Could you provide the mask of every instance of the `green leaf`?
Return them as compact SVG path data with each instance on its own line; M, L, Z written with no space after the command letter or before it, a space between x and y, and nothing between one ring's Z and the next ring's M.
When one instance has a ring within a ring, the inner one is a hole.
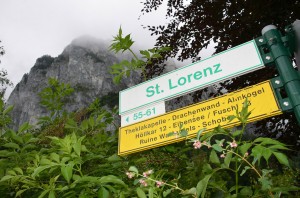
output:
M218 133L222 133L227 135L227 133L226 129L222 128L219 124L214 130Z
M119 198L125 198L124 192L122 192L119 194Z
M121 67L119 68L122 69L122 65L128 67L129 67L131 63L127 60L122 60L120 63Z
M81 142L75 142L77 143L73 144L73 148L75 152L79 157L81 153Z
M49 189L48 189L46 190L45 190L40 194L38 198L43 198L49 191Z
M204 198L205 196L208 183L208 182L210 179L212 175L213 174L208 174L210 175L206 175L203 179L199 181L196 187L197 191L197 195L200 196L201 194L201 198Z
M203 166L203 168L202 172L205 174L210 174L214 171L213 170L210 164L209 163L205 163Z
M287 187L272 187L271 191L274 192L282 192L288 194L288 192L293 191L299 191L300 189L299 187L294 186L291 186Z
M21 144L25 143L24 142L22 138L23 137L21 137L14 132L15 131L10 131L11 137L12 139Z
M37 148L37 146L32 144L29 144L25 145L22 149L21 147L21 152L27 151L25 152L31 152L32 150Z
M101 186L101 187L98 192L98 198L109 198L110 196L110 195L109 191L105 188Z
M60 158L58 154L54 153L51 153L50 156L50 158L54 161L59 163L60 162Z
M196 195L197 194L197 190L194 186L193 188L191 188L182 192L183 195Z
M229 121L230 122L236 118L236 116L232 115L228 116L227 118Z
M144 55L143 59L144 58L150 59L150 52L146 50L140 50L140 54Z
M17 191L17 192L15 196L16 197L20 197L22 193L26 191L27 190L29 189L25 189L21 190Z
M131 71L130 70L126 70L126 77L130 77Z
M89 126L94 127L95 125L95 121L93 117L92 116L88 119L89 125Z
M141 188L138 187L136 190L137 194L139 198L147 198L146 194L144 192Z
M43 165L51 165L52 163L50 160L44 157L40 160L40 164Z
M277 159L280 163L289 167L290 167L289 162L287 156L282 153L278 152L273 152L273 153Z
M121 25L118 32L118 36L122 36L122 30Z
M267 147L273 151L276 151L277 149L282 150L290 150L290 149L281 144L276 144L278 145L274 145Z
M186 137L188 135L188 131L184 129L180 130L180 136L182 137Z
M21 168L17 167L13 169L15 170L15 171L22 175L23 175L23 172Z
M69 118L65 124L65 126L64 127L68 129L76 129L77 127L77 122L76 122L72 119Z
M88 120L83 120L80 127L83 131L87 130L89 127Z
M250 187L243 187L240 192L240 194L244 196L251 197L253 193Z
M130 166L129 170L130 172L134 172L134 173L138 174L138 169L134 166Z
M240 121L244 123L246 123L246 122L248 118L251 113L251 112L248 111L249 101L248 103L248 99L247 97L243 103L243 106L241 111L240 114Z
M164 52L171 51L172 48L170 47L160 47L159 50L160 52Z
M64 157L61 159L61 163L64 164L72 158L68 157Z
M0 150L0 157L8 157L12 156L17 155L17 153L12 151L13 152L6 150Z
M229 168L232 157L232 153L227 153L224 159L224 163L225 167Z
M81 151L84 152L88 152L88 151L85 145L82 145L81 147Z
M118 75L114 76L113 81L115 84L120 84L122 78L122 74L120 75Z
M167 195L169 195L172 191L172 189L168 189L164 191L163 192L163 197L167 197Z
M222 152L223 148L218 144L214 144L213 146L212 144L212 148L217 151L220 152Z
M243 176L246 172L247 170L252 169L248 166L245 166L243 170L240 175L241 176Z
M284 145L284 144L276 140L270 138L260 137L254 140L255 143L261 142L261 145L266 145L270 144L279 145Z
M16 172L13 170L9 170L8 169L7 174L17 176Z
M32 137L26 142L29 143L35 143L39 141L41 139L37 138L32 138Z
M56 198L54 190L51 190L49 193L49 194L48 198Z
M122 160L117 154L113 154L113 155L107 158L108 162L117 162Z
M2 177L0 181L1 182L2 182L6 181L15 177L15 176L10 175L6 175Z
M244 144L238 147L242 156L244 156L244 155L249 149L252 145L252 143L244 143Z
M232 135L235 137L239 135L244 131L241 130L236 130L235 133L234 131Z
M127 186L126 185L122 180L115 176L111 175L106 175L108 176L104 176L97 180L99 181L99 182L103 184L107 183L111 183L118 184L123 186Z
M210 154L209 161L215 164L220 164L220 162L219 158L214 150L212 150Z
M262 155L267 162L268 162L269 159L272 154L272 150L268 149L270 148L265 148L263 151Z
M72 161L67 164L62 164L61 167L61 172L63 176L68 183L70 183L70 181L72 177L73 173L73 170L74 162Z
M5 115L12 111L14 107L13 105L9 105L3 112L3 115Z
M151 58L155 58L158 59L163 57L159 54L156 53L152 55Z
M255 157L258 161L259 165L260 163L260 159L265 148L266 147L260 146L262 145L258 145L254 147L253 147L251 155Z
M4 144L3 147L15 149L20 149L19 145L15 143L11 142Z
M74 174L73 175L73 179L74 181L82 179L81 178L81 176Z
M154 198L154 191L153 187L150 187L148 191L148 197L150 198Z
M201 129L197 132L197 140L199 140L202 133L203 132L207 129L205 128Z
M31 124L30 126L28 122L23 123L19 128L18 131L19 134L24 132L30 129L31 128Z
M46 169L53 167L53 165L47 165L43 166L40 166L33 170L35 171L32 173L32 177L34 177L40 173L41 172L45 170Z
M265 177L261 177L263 178L259 178L259 183L260 181L262 185L262 189L263 191L271 189L272 183L271 179L270 181L269 178Z

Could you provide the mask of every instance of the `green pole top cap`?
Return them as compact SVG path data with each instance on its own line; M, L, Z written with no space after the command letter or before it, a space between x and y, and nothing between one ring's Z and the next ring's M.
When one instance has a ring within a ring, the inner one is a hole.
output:
M293 28L299 41L300 41L300 19L299 21L298 19L294 21L292 25L293 25Z
M262 30L262 35L263 35L270 30L276 29L278 28L274 25L269 25L265 26Z
M296 19L293 23L293 27L299 29L300 29L300 20Z

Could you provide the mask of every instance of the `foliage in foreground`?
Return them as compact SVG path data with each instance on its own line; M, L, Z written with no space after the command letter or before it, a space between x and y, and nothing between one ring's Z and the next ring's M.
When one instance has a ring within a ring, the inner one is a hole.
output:
M288 157L281 151L288 150L285 144L273 139L261 137L252 140L242 140L243 135L248 118L251 112L248 111L248 101L245 100L242 111L228 117L229 122L237 118L241 122L242 126L238 129L227 130L220 127L215 128L212 132L208 132L201 136L205 130L199 130L196 138L189 140L193 145L194 149L198 149L205 147L207 155L207 159L202 165L200 180L195 187L185 190L180 187L177 182L168 181L168 182L163 181L160 175L151 176L152 170L147 171L142 174L133 166L129 168L129 172L127 174L129 178L138 177L135 183L138 181L143 188L137 188L137 193L146 198L146 192L149 197L163 197L175 190L179 191L182 196L187 195L204 198L205 197L280 197L285 194L288 195L290 191L298 191L300 188L286 183L285 186L276 186L273 182L272 174L277 171L271 167L271 163L277 163L273 160L276 160L288 170L290 167ZM154 190L161 186L165 186L168 190L164 191ZM188 131L181 131L182 134L187 137Z
M252 141L243 139L243 135L249 113L246 101L243 109L234 116L229 116L229 120L238 119L242 122L242 128L229 130L218 127L212 132L206 134L204 130L200 130L196 138L191 140L123 157L117 156L117 131L113 124L115 111L110 112L103 109L97 99L91 106L84 111L73 113L68 113L63 110L63 105L50 109L51 114L49 118L43 118L41 124L34 127L25 122L16 132L8 127L10 120L8 115L12 107L5 107L2 104L0 121L2 129L0 140L0 193L2 197L142 197L273 197L292 196L300 188L296 188L297 170L291 168L288 157L282 152L289 149L284 144L270 138L258 138ZM58 104L63 104L64 97L60 97L55 100L49 100L58 95L67 97L70 92L70 87L62 89L67 86L52 79L51 86L55 85L56 89L51 89L46 88L41 95L44 106L54 107L52 101ZM182 131L181 135L187 135L187 131ZM108 124L112 130L107 130Z

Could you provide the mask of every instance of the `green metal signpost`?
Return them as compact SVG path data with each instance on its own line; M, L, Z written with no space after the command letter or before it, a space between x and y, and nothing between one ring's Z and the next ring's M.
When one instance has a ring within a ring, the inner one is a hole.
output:
M283 111L293 111L299 124L300 124L300 73L294 69L291 58L291 54L296 50L297 37L294 32L293 26L287 26L286 31L287 35L283 37L280 32L274 25L269 25L262 29L262 36L256 39L257 44L261 47L270 50L266 53L261 51L263 55L264 60L266 64L275 64L279 74L280 75L272 80L272 84L277 96L278 101ZM284 89L288 97L283 98L280 93L280 89Z

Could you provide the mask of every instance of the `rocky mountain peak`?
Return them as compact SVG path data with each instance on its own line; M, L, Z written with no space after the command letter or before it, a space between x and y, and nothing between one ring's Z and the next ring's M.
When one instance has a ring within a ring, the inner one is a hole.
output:
M71 100L68 103L66 107L68 111L75 111L81 108L85 107L97 98L101 98L108 95L118 97L118 92L123 89L130 87L136 84L141 80L138 74L134 74L129 78L123 80L120 85L115 85L113 82L113 77L109 72L110 66L119 61L119 60L115 55L108 51L108 44L102 41L89 36L82 36L72 41L63 51L58 57L52 57L48 55L45 55L37 59L36 62L28 74L24 74L22 80L18 83L9 97L7 103L14 105L13 115L12 116L16 127L27 121L34 125L37 121L37 118L43 116L47 115L47 111L39 104L40 100L38 94L41 90L47 86L47 82L50 77L58 79L60 82L69 83L75 90Z

